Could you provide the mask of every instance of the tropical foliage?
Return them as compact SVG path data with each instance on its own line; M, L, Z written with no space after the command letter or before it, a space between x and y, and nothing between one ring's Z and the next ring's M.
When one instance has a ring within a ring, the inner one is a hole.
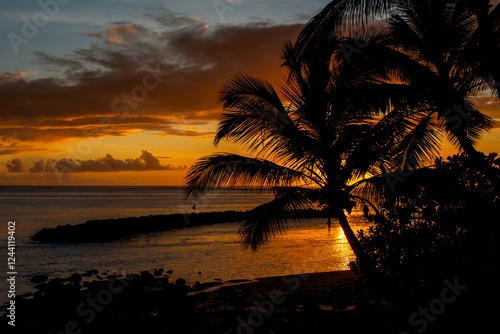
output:
M370 260L375 268L397 272L398 265L425 272L423 267L413 266L417 259L429 258L426 251L448 249L448 241L460 248L460 236L465 227L458 222L450 222L455 212L471 217L472 200L481 189L468 190L467 184L489 185L487 196L493 196L499 184L498 173L491 160L476 150L475 145L484 133L493 127L492 119L480 112L474 102L474 96L486 90L494 90L499 79L498 64L483 54L487 50L498 55L500 8L487 9L489 1L401 0L373 0L369 1L335 0L308 23L295 44L287 42L281 50L286 79L278 91L270 82L246 75L238 75L223 86L219 98L224 110L214 141L215 145L227 141L245 146L249 155L219 153L199 159L187 172L185 190L186 196L200 196L217 187L236 186L251 189L273 188L275 199L252 210L250 217L238 228L244 244L255 249L275 235L284 232L297 220L296 210L312 208L323 209L329 215L337 217L351 246L360 261ZM373 219L372 213L377 213L378 225L358 239L350 227L346 217L357 204L365 207L365 216ZM458 167L451 160L445 164L427 168L436 159L443 134L461 151L466 153L470 160L460 157ZM403 188L388 191L387 176L408 168L409 162L416 175L405 179ZM458 197L439 195L439 189L450 189ZM455 187L450 174L465 181ZM383 200L384 215L380 215L376 204ZM489 197L483 201L497 207L498 202ZM462 167L471 161L475 163L465 172ZM431 248L418 248L429 239ZM441 188L427 183L436 179ZM410 185L414 186L411 194L405 193Z
M243 243L255 249L259 245L268 241L270 236L284 231L294 219L294 210L308 208L323 208L330 214L338 217L347 238L357 255L362 255L358 242L346 219L345 212L350 212L356 202L368 203L366 198L359 196L361 188L367 190L368 178L396 168L399 162L394 159L405 149L403 141L418 123L418 119L404 111L408 104L401 91L391 89L390 85L385 85L384 95L379 88L387 78L366 71L360 72L349 66L344 66L345 59L342 54L343 40L330 35L308 50L309 56L299 58L295 47L290 42L284 45L282 55L287 73L287 79L279 94L270 83L250 76L239 75L223 86L219 98L225 109L215 137L215 145L225 140L244 145L248 148L253 157L222 153L201 158L189 169L186 179L186 196L197 196L219 186L238 186L252 189L270 187L275 190L275 199L252 210L252 218L242 223L239 230ZM389 106L389 98L394 100Z
M352 55L353 65L365 70L376 70L390 76L391 81L412 88L407 93L407 97L416 101L414 111L419 113L420 125L412 136L407 137L408 147L407 154L417 153L417 159L422 154L421 145L435 146L438 131L442 130L456 147L479 160L480 156L474 146L484 132L492 128L493 120L478 110L473 98L483 90L496 87L491 76L485 76L478 56L477 47L479 30L473 12L469 9L467 1L457 1L452 4L448 1L438 0L430 1L403 1L393 6L393 11L387 21L386 28L371 40L363 42L364 47ZM359 44L359 36L350 40L351 45ZM496 15L498 10L491 13Z
M466 15L468 20L475 24L478 28L471 43L474 47L474 59L480 66L480 70L485 79L500 82L500 65L498 61L500 57L500 36L499 32L500 22L500 8L495 1L485 0L368 0L364 1L354 0L334 0L329 4L317 15L311 19L298 38L298 45L302 48L315 41L318 37L329 31L348 33L367 27L370 23L383 21L390 18L393 14L398 15L400 10L414 6L446 6L450 10L456 7L465 11L462 15ZM437 35L441 34L432 23L427 21L429 30L433 30ZM500 91L500 86L496 85L497 96ZM438 17L438 26L440 21Z
M418 170L399 187L398 191L385 194L380 215L373 217L374 225L359 233L360 241L375 269L383 275L383 281L391 288L385 291L398 291L389 297L404 304L400 298L408 298L408 294L420 294L423 288L441 285L443 277L453 277L458 275L462 281L479 280L483 277L492 275L498 268L499 259L498 246L500 231L497 222L500 209L500 197L482 171L476 167L473 160L463 154L450 157L445 161L438 158L433 166ZM500 161L495 153L484 157L488 164L490 174L500 180Z

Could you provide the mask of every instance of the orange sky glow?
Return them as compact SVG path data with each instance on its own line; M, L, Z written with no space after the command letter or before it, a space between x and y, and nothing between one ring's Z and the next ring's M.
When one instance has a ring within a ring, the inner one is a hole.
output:
M187 169L197 158L219 151L246 154L242 147L225 143L215 148L212 143L222 108L216 102L219 89L228 80L238 73L250 74L277 84L282 75L280 53L284 40L295 40L304 23L248 22L233 25L213 24L198 17L145 14L140 18L153 21L161 26L155 28L144 22L113 22L102 28L78 34L88 43L61 54L47 50L40 51L35 43L29 45L32 62L24 61L22 66L16 66L0 75L0 185L110 185L181 186ZM500 103L487 94L477 96L476 103L482 111L497 121L497 126L483 137L477 148L486 153L500 150ZM79 161L81 165L56 174L48 167L63 159ZM457 151L444 141L441 156L453 155Z

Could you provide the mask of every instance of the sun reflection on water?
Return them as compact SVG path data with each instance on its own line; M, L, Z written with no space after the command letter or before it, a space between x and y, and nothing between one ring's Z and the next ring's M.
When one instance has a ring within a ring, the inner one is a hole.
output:
M286 233L274 239L269 243L254 251L241 247L237 232L237 223L233 223L199 227L163 233L148 237L147 241L142 238L127 241L129 246L138 246L146 242L150 245L155 243L158 247L153 248L155 254L148 254L148 258L165 259L167 263L162 266L173 267L175 272L181 277L194 280L219 278L223 279L252 278L311 272L320 272L349 269L349 262L356 259L339 224L334 221L329 229L324 219L307 219L298 224ZM364 227L363 223L353 221L352 226L354 230ZM202 277L198 277L198 272L202 272Z

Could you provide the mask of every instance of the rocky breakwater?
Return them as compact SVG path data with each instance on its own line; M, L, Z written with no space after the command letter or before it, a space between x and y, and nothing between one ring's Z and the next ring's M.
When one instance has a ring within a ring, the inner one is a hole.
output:
M60 243L85 243L108 242L143 234L159 232L188 227L240 221L247 219L252 213L252 211L225 211L223 212L211 212L186 214L154 215L113 219L99 220L91 220L82 224L72 225L60 225L54 228L44 228L32 236L32 240L36 241ZM304 218L323 217L325 213L315 210L302 210L296 212L295 217Z

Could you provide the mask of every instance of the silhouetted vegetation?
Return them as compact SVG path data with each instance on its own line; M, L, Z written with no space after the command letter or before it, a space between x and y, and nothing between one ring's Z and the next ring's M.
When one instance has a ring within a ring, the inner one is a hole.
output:
M500 212L500 195L491 184L490 177L485 176L485 170L477 167L475 160L463 154L451 156L445 161L438 158L433 166L418 170L397 187L396 192L387 192L381 205L381 214L368 217L375 224L366 230L359 233L359 238L371 261L372 266L380 276L370 284L375 297L381 304L412 309L436 296L442 288L444 278L449 280L455 277L468 286L470 290L456 311L455 315L465 313L473 314L482 313L483 318L488 312L479 312L475 306L479 303L487 303L492 294L490 287L498 270L499 259L499 231L498 216ZM487 156L482 155L488 167L488 174L500 179L500 161L495 153Z
M60 226L38 232L32 239L55 242L101 242L169 229L241 220L239 231L243 244L255 249L291 226L292 221L306 217L337 217L347 239L358 259L353 266L360 280L353 284L353 277L346 278L343 286L314 287L304 295L290 294L288 302L255 332L277 332L302 333L338 329L342 332L397 331L413 326L410 331L415 332L417 328L408 317L435 300L447 308L446 314L428 321L417 331L422 333L430 322L434 325L428 332L462 332L468 324L478 332L485 331L494 318L499 296L496 288L499 262L500 161L494 153L485 156L475 147L483 134L493 128L494 121L478 109L473 98L486 89L497 95L500 88L500 6L492 9L488 0L335 0L308 23L295 44L286 42L281 54L287 78L278 92L270 82L246 75L238 75L223 86L219 98L224 108L214 141L216 145L224 141L240 144L248 150L249 155L219 153L200 158L188 171L185 182L185 196L200 196L218 187L235 186L255 189L273 189L276 198L250 211L159 216L88 222L74 226ZM206 317L206 311L214 305L202 303L215 295L185 296L186 288L153 279L147 273L133 278L135 288L126 300L155 305L144 308L131 304L154 330L177 317L187 323L186 332L203 332L201 322L208 322L208 332L249 325L234 320L244 308L251 307L248 290L222 290L215 310ZM356 236L346 218L356 206L363 207L364 216L371 226ZM79 288L56 285L56 294L62 304L76 304L83 295ZM441 142L446 137L461 153L445 159L437 158ZM114 304L103 321L107 330L111 319L127 316L128 310ZM50 294L53 285L44 285L31 303L46 302L43 287ZM456 303L444 303L443 282L454 295ZM165 304L171 293L181 306L181 313ZM238 307L229 310L218 306L225 298ZM159 294L149 294L151 287L162 289ZM381 13L387 20L375 21ZM450 284L463 288L454 292Z

